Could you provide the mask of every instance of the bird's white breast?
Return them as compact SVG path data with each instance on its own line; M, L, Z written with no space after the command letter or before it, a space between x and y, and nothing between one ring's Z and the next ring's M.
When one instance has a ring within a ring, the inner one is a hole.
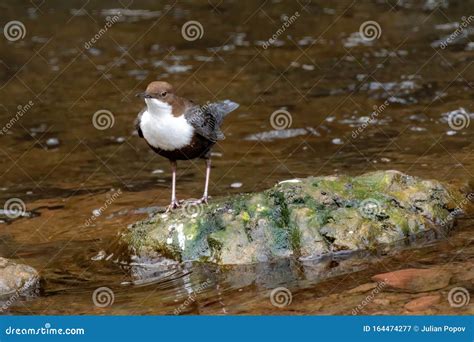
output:
M171 107L165 103L152 99L153 103L147 102L147 108L143 113L140 122L140 127L144 137L151 146L164 150L170 151L182 148L185 146L190 144L194 133L193 127L188 123L183 115L176 117L172 115Z

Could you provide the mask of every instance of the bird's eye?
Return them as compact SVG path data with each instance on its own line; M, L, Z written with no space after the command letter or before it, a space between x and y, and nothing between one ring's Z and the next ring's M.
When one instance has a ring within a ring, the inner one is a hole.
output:
M167 95L167 92L165 91L161 93L161 96L164 97Z

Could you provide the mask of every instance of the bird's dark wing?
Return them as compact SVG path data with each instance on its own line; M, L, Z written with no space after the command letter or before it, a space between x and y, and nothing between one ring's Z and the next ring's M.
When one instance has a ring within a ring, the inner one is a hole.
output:
M237 108L238 104L228 100L220 102L207 104L203 106L194 105L188 108L184 114L186 119L195 129L198 134L213 142L225 139L225 135L221 132L220 127L225 116L229 113Z
M143 114L146 109L146 107L144 107L139 113L136 119L135 120L135 127L138 133L139 137L144 138L143 133L140 127L141 119L141 118Z
M191 124L196 131L196 133L213 142L223 139L219 133L218 135L219 129L217 125L215 116L204 106L199 106L195 105L187 109L184 114L186 119L189 124Z

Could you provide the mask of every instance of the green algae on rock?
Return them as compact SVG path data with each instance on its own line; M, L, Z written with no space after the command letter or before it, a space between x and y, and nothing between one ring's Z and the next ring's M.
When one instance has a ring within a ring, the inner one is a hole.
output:
M121 234L121 241L126 243L131 252L140 256L162 256L179 261L189 261L193 260L223 264L246 264L269 261L285 257L313 258L328 253L343 251L369 250L381 245L387 245L424 232L448 233L453 224L450 213L456 210L463 197L461 193L433 180L424 180L395 171L377 171L356 177L338 176L314 177L282 181L270 189L259 193L243 194L217 200L206 206L187 203L181 209L168 213L158 213L150 219L135 223Z

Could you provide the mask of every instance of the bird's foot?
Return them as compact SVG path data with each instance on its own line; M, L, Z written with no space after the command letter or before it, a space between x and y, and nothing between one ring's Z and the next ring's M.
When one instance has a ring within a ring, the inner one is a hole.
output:
M208 204L209 197L207 196L204 196L200 199L193 202L196 204Z
M169 213L171 211L180 207L182 202L184 201L181 201L173 200L167 208L165 212L165 213Z

